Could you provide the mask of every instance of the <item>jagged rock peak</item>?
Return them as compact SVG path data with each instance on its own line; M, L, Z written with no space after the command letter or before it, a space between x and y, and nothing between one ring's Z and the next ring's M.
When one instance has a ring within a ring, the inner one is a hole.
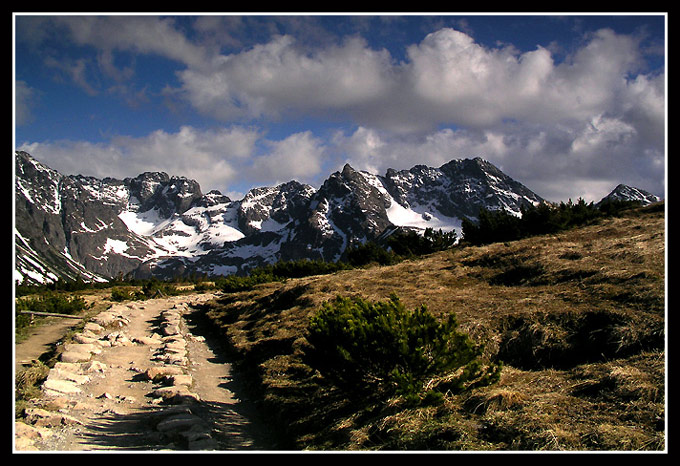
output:
M330 175L318 189L295 181L250 190L242 199L233 201L216 190L203 195L197 182L162 172L148 172L123 180L78 176L64 176L35 161L27 153L17 153L17 244L24 249L17 255L26 257L18 271L25 278L40 272L30 268L36 257L52 257L50 272L75 267L108 277L129 273L139 277L154 276L170 278L183 273L218 275L245 273L255 267L281 260L313 259L338 260L349 245L370 241L395 228L423 230L427 228L460 229L462 218L474 219L481 208L520 212L522 205L540 203L540 198L481 157L449 161L438 168L420 164L405 170L387 169L386 176L356 169L349 162Z
M661 198L644 190L624 184L619 184L606 196L597 204L602 204L611 201L629 201L640 202L644 205L659 202Z
M350 175L351 175L357 172L356 171L349 163L346 163L343 167L342 172L343 176Z

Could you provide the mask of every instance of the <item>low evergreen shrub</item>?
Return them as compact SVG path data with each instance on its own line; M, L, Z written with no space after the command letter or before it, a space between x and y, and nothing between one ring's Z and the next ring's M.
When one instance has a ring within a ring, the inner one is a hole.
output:
M423 306L408 311L394 294L388 301L371 303L359 298L354 299L339 297L332 301L326 302L311 320L307 340L311 345L305 354L308 363L336 385L351 392L404 396L408 400L433 398L425 388L426 382L436 380L443 382L431 384L436 390L451 391L461 391L476 386L494 383L500 375L500 365L482 363L481 358L482 347L473 343L468 335L459 331L455 316L451 314L446 321L440 322Z
M536 206L522 207L520 217L504 210L489 210L482 208L479 213L477 221L466 219L462 221L463 238L466 243L474 245L479 245L497 242L511 241L537 235L555 233L570 228L590 223L600 218L618 215L623 211L641 205L637 202L627 201L610 201L599 206L586 202L580 198L575 204L570 200L566 203L562 202L558 205L540 204Z
M345 253L346 260L349 265L353 267L362 267L371 264L390 265L398 263L401 259L399 256L392 251L388 251L373 241L369 241L363 244L359 244L348 247Z
M295 261L281 261L269 266L264 267L257 269L264 273L268 273L276 277L283 278L300 278L315 275L321 275L330 274L351 268L349 265L341 262L328 262L321 260L316 260L302 259Z
M48 292L36 297L17 299L15 306L15 331L18 331L26 327L30 326L32 320L30 314L25 314L21 311L41 312L74 315L79 313L88 308L84 298L77 296L68 296L55 292Z
M272 274L259 271L254 271L250 275L246 276L229 275L224 277L219 280L219 286L222 291L226 293L231 293L250 290L255 286L259 284L272 282L281 280L280 278L275 276Z
M139 299L149 298L153 298L159 295L172 296L178 295L179 291L175 285L171 283L152 278L144 283L141 290L142 296L139 296Z
M444 232L440 229L427 228L421 236L416 231L400 232L394 234L388 238L387 243L388 247L397 255L409 257L429 254L451 248L457 243L457 235L455 231L448 232Z
M29 311L53 313L74 315L86 309L87 305L84 299L78 296L69 296L57 293L46 293L34 298L26 298L17 300L16 307L17 311Z
M134 299L134 293L129 290L124 289L116 287L111 290L111 300L117 302L121 302L127 300Z

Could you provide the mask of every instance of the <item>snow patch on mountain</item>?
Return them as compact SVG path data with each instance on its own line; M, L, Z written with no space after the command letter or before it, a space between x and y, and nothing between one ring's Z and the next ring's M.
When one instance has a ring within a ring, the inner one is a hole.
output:
M421 230L429 228L436 230L440 229L445 232L450 232L455 230L459 236L462 229L462 221L455 217L448 217L438 213L433 215L430 211L423 209L421 213L413 208L406 208L395 201L390 206L387 210L387 214L389 219L394 225L402 227L415 228Z
M431 205L412 205L404 200L403 204L396 200L389 192L386 186L385 178L362 170L361 174L371 186L375 187L380 192L384 199L387 217L392 224L399 227L409 228L423 231L428 228L448 232L456 230L460 235L462 222L459 218L444 215ZM423 185L423 180L416 180L412 177L398 177L402 187L410 184L410 189L415 189ZM443 175L435 169L429 169L428 174L430 179L437 179ZM406 188L401 192L406 194Z
M120 213L118 216L126 225L130 231L142 236L151 236L161 230L171 222L171 220L162 217L157 209L151 209L145 212L139 212L135 210L126 210Z
M318 189L295 181L250 190L241 200L234 201L214 190L204 195L195 181L158 172L148 172L125 180L62 175L31 158L29 154L17 151L15 186L16 223L15 244L15 277L19 282L48 283L58 277L98 280L128 273L141 278L155 276L164 278L195 273L214 275L245 273L255 267L281 260L316 259L331 261L342 259L346 247L378 239L400 228L422 232L428 228L461 234L463 219L475 220L480 209L503 210L520 216L522 207L546 202L527 188L481 158L453 160L437 168L417 165L407 170L388 170L384 176L356 170L348 164L328 177ZM623 196L653 202L659 198L621 184L609 197Z

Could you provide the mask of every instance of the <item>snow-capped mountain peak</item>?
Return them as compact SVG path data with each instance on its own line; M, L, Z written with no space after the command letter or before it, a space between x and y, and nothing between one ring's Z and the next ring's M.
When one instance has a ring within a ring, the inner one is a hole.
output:
M256 266L281 260L310 259L339 260L348 246L376 239L396 228L460 230L463 218L474 219L481 208L505 210L520 215L523 206L544 202L540 197L482 158L452 160L438 168L417 165L407 170L390 169L383 175L357 170L348 164L328 177L318 189L295 181L252 189L241 200L233 200L217 191L203 194L196 181L159 172L148 172L122 180L81 176L65 176L37 161L25 152L17 152L15 170L16 244L16 278L18 282L35 283L82 277L87 280L103 280L121 275L169 277L190 274L220 275L245 272ZM641 196L649 200L648 194L634 188L617 187L617 195Z
M619 184L606 196L597 204L603 204L609 201L626 201L639 202L644 205L647 205L652 203L659 202L661 198L641 189L633 187L623 184Z

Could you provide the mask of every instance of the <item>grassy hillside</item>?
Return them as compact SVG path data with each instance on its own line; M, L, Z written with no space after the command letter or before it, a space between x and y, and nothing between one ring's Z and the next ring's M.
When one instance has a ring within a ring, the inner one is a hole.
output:
M633 211L588 226L556 234L478 247L461 247L391 266L353 270L262 285L251 291L227 294L206 308L206 316L233 351L241 370L250 375L253 388L258 389L264 406L285 429L295 449L390 450L665 450L665 227L663 204ZM399 399L351 399L304 362L305 335L311 318L324 302L340 296L382 301L395 292L408 309L425 304L440 319L455 312L461 328L485 348L484 357L505 363L499 382L461 394L448 393L436 403L414 407Z

